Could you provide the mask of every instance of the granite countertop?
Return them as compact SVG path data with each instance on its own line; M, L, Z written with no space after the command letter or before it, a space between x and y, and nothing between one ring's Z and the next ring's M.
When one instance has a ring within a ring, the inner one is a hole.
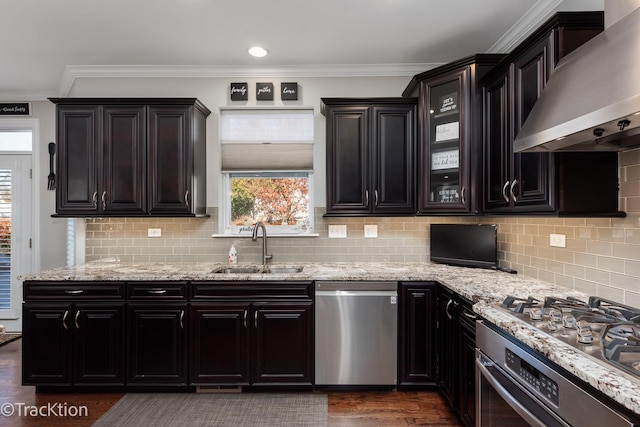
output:
M56 281L188 281L213 280L236 281L346 280L436 281L473 302L475 312L559 365L634 412L640 415L640 379L596 361L589 356L513 317L496 308L506 295L531 296L542 299L546 295L564 297L571 296L586 300L588 296L579 292L538 280L501 271L455 267L432 263L314 263L304 264L303 272L278 274L248 273L221 274L212 272L228 265L220 263L146 263L94 262L81 266L48 270L33 274L19 276L19 280Z

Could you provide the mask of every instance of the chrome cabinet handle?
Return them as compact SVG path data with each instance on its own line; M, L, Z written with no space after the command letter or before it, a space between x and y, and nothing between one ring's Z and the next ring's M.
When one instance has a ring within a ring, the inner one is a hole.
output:
M65 290L65 293L68 294L80 294L84 292L82 289L76 289L74 290Z
M254 316L254 324L256 330L258 327L258 313L259 312L255 311Z
M509 200L507 193L507 189L509 185L509 181L506 181L503 187L502 191L502 195L504 199L508 204Z
M97 191L95 191L92 196L92 204L93 208L97 208Z
M75 327L79 330L80 328L78 321L79 316L80 314L80 310L78 310L74 318Z
M69 312L70 311L66 310L65 311L63 315L62 323L65 330L68 330L68 327L66 323L66 320L68 316Z
M514 180L511 185L510 188L510 193L511 197L514 202L517 202L517 198L514 193L514 189L517 184L517 180Z
M365 190L365 205L369 206L369 194L368 190Z
M453 299L450 299L447 304L445 308L445 313L449 320L451 320L453 319L452 315L451 315L449 310L450 306L453 302Z
M147 293L152 294L164 294L168 291L165 289L151 289L147 291L149 292Z
M247 326L247 322L248 310L245 309L244 312L244 319L243 324L244 322L244 327L246 330Z
M374 192L374 203L377 208L378 205L378 192L376 189Z
M180 325L181 329L184 329L184 325L183 321L184 315L184 310L181 310L180 319Z
M476 314L472 313L470 313L467 309L463 310L463 315L471 319L475 320L479 317Z
M101 198L102 204L102 209L105 210L106 210L106 196L107 192L105 190L102 194Z
M189 197L189 191L188 189L185 193L184 199L186 207L189 207L189 200L188 195Z
M466 189L467 188L463 186L461 190L461 202L463 205L466 204L465 195Z

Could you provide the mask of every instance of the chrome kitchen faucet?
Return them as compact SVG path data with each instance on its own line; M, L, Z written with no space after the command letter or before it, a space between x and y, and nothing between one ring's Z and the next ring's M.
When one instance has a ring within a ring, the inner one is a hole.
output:
M258 229L262 227L262 236L263 240L262 249L262 264L266 267L267 260L271 260L274 256L271 254L267 254L267 233L266 228L263 222L261 220L255 224L252 235L252 241L257 241L258 235Z

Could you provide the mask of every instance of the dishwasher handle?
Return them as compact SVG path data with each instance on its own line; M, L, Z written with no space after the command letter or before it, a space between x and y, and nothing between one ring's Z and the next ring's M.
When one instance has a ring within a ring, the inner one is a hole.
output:
M373 291L392 291L397 292L398 283L394 281L321 281L317 281L315 286L316 294L321 291L347 291L351 292L358 291L364 291L368 292Z
M316 297L335 297L356 296L379 297L397 297L397 291L382 291L350 290L334 290L330 291L316 291Z

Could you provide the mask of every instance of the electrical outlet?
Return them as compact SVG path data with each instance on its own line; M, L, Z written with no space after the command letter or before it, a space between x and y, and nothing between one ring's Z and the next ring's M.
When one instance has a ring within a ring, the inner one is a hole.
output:
M328 228L328 237L331 238L346 238L347 236L347 229L346 225L329 225Z
M378 234L377 225L373 224L374 225L364 225L364 237L367 238L377 238Z
M562 234L550 234L549 242L550 246L554 247L558 247L565 248L566 246L566 235Z
M161 237L162 233L160 228L149 228L148 231L148 237Z

